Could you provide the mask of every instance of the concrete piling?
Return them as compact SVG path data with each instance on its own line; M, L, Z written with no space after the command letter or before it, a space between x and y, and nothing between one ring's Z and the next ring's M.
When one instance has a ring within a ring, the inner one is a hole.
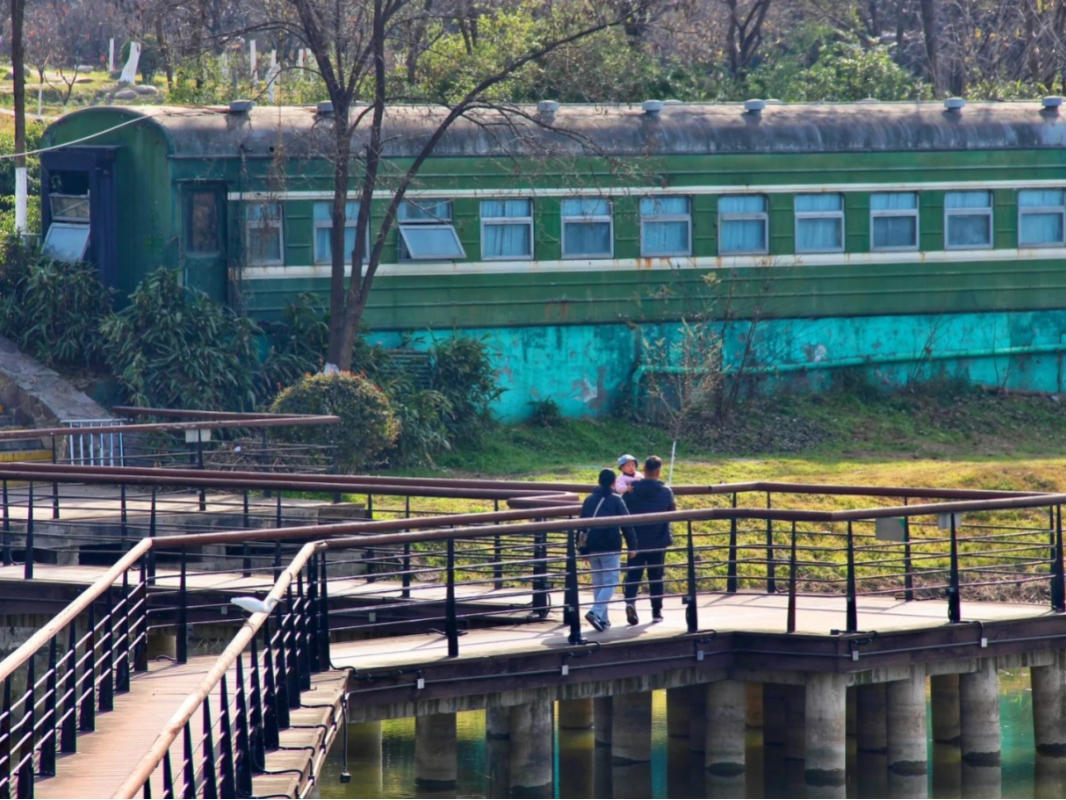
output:
M490 706L486 710L486 754L487 794L491 797L503 797L509 794L511 785L510 776L511 743L510 738L510 707Z
M1054 664L1031 668L1031 680L1034 736L1037 752L1041 757L1066 758L1066 652L1058 651L1055 655Z
M651 750L652 694L648 692L614 695L613 702L611 732L611 743L612 763L616 765L628 765L651 761Z
M933 738L935 742L946 744L959 744L961 735L959 702L959 676L955 674L930 676Z
M734 778L745 773L746 729L746 689L742 682L728 680L708 684L705 695L705 743L704 764L707 771L713 776L724 778Z
M928 752L926 726L926 710L924 673L916 670L905 680L893 681L886 684L886 740L888 767L891 774L903 777L912 776L921 778L923 783L928 772ZM890 790L893 783L890 778Z
M847 676L836 673L816 673L808 675L805 696L805 781L809 790L820 796L844 797L846 769L846 738Z
M594 739L596 747L610 747L612 739L613 709L613 698L608 696L594 698Z
M806 695L804 686L787 686L785 697L786 720L785 741L785 755L786 759L802 761L805 757L806 737L805 733L806 723Z
M554 747L554 726L553 703L548 700L518 705L511 708L510 717L510 773L511 795L517 797L551 797L553 786Z
M433 791L441 791L455 788L457 779L456 733L456 715L452 713L426 715L416 717L415 734L415 781L418 786Z
M688 738L690 734L690 699L693 693L690 687L686 686L668 689L666 694L667 698L667 733L670 738Z
M561 730L584 730L591 729L594 724L594 700L590 698L558 701L558 725Z
M856 687L856 744L858 752L880 754L887 753L886 684L880 683L860 686Z
M751 728L758 729L763 727L764 702L763 691L763 684L756 682L749 682L745 684L746 700L746 727Z
M960 675L959 683L960 697L960 735L962 759L965 765L990 767L999 766L1001 749L1000 739L999 686L998 670L993 659L981 659L977 671Z
M706 747L707 709L706 702L707 698L706 685L699 684L690 687L689 702L689 748L692 753L703 753Z
M786 699L788 687L780 684L763 683L763 744L768 746L785 744L787 725L787 718Z

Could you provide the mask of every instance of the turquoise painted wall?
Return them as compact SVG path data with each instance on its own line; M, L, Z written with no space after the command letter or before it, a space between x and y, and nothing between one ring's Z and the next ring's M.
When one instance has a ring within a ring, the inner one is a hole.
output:
M824 388L837 368L860 365L874 382L888 388L942 374L962 377L976 383L1015 389L1063 392L1063 356L1066 349L1066 310L958 314L776 319L759 322L741 321L720 324L726 370L760 376L762 386L816 391ZM631 398L633 377L645 342L678 341L681 327L674 322L631 327L623 324L458 329L456 334L487 339L502 388L506 389L497 406L498 417L505 422L522 421L531 413L530 401L551 397L571 418L607 414L621 401ZM402 345L399 334L375 334L372 339L390 348ZM434 337L454 335L448 332L427 333L405 346L426 347ZM745 362L747 337L754 337Z

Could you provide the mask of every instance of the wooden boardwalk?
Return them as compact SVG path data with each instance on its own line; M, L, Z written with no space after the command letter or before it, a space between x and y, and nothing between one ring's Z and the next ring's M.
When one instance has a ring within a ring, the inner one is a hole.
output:
M188 694L194 690L217 658L213 656L192 657L185 665L162 662L151 663L149 672L133 675L130 692L115 696L114 711L98 714L94 732L77 736L77 753L59 757L56 777L37 779L35 796L39 798L110 798L127 778ZM345 686L344 672L324 672L312 676L312 690L303 694L305 704L317 707L294 710L291 717L292 727L282 732L281 745L288 747L303 748L312 747L317 754L331 744L323 739L331 729L329 724ZM277 775L257 775L253 784L256 796L294 796L301 788L302 776L294 773ZM305 749L272 751L267 754L267 770L306 770L309 752ZM181 737L170 748L176 779L180 779L180 766L183 758ZM161 766L152 776L152 792L155 797L163 795ZM197 742L203 734L199 715L193 716L193 738Z

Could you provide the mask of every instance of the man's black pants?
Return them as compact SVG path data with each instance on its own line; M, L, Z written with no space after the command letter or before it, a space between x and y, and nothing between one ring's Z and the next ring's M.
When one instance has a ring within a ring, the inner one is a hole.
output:
M665 551L657 551L640 551L630 556L627 563L627 569L624 590L624 595L626 603L633 603L638 594L645 570L648 578L651 604L653 613L662 609L664 589L663 583Z

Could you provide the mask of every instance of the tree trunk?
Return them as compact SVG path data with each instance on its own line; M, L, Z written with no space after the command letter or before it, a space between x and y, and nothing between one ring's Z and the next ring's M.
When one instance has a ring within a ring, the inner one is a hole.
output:
M27 221L27 182L25 153L26 149L25 84L25 57L23 31L25 0L11 0L12 42L14 122L15 133L16 205L16 228L19 233L25 233Z
M919 7L929 71L935 94L939 95L941 91L941 83L938 54L938 38L937 21L938 15L937 0L920 0Z
M334 114L334 193L332 206L330 316L330 326L327 362L344 370L352 368L350 354L346 360L342 354L345 325L345 266L354 255L345 252L344 243L347 195L350 171L351 139L349 128L349 108L337 108L335 99ZM352 262L351 282L359 282L359 262ZM356 235L357 251L360 236Z

